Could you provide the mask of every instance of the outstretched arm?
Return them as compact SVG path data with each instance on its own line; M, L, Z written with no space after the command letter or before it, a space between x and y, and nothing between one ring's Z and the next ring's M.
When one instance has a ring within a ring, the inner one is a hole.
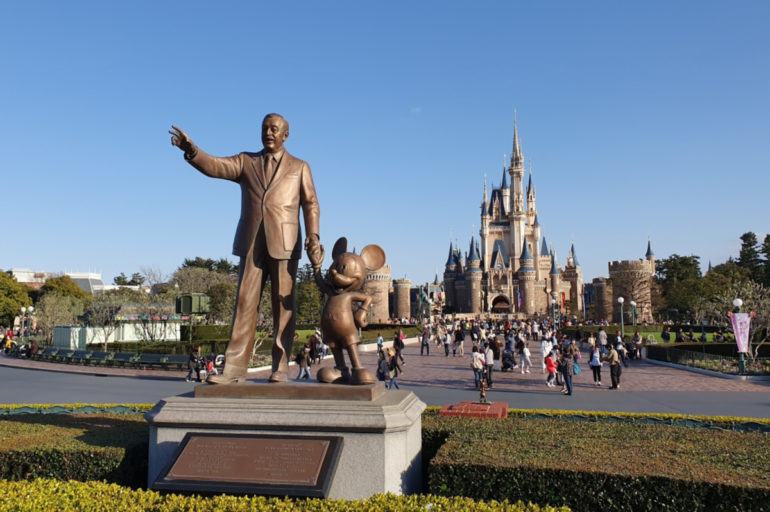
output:
M181 149L184 153L184 158L194 167L207 176L218 178L227 179L235 181L240 177L242 170L242 155L240 154L228 157L215 157L210 155L203 151L195 145L186 133L179 128L172 125L172 129L168 132L171 134L171 144Z

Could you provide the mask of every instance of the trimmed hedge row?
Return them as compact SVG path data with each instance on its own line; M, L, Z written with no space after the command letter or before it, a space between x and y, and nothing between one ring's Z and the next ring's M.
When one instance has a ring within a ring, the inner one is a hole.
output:
M534 502L568 506L574 510L595 511L655 510L660 511L699 510L770 510L770 484L765 476L770 472L770 436L763 433L707 430L624 422L576 421L558 417L538 418L531 415L514 415L503 421L485 421L440 417L432 411L423 416L423 455L427 460L428 491L439 495L460 495L480 499L518 499L524 496Z
M153 404L129 404L107 403L99 404L77 403L63 403L61 404L0 404L0 416L28 414L93 414L97 413L120 414L134 414L149 411L153 406Z
M26 480L40 477L64 480L103 480L133 487L146 485L148 438L148 426L140 414L25 414L4 416L0 423L0 477L9 480Z
M169 494L160 494L152 491L136 490L100 482L62 482L53 480L40 479L30 482L0 482L0 511L37 512L43 510L80 510L122 512L202 512L206 511L237 512L348 512L371 511L418 512L569 512L569 509L529 504L491 501L481 502L466 498L453 498L425 495L396 496L391 494L379 495L363 500L283 499L279 498L220 496L207 498Z

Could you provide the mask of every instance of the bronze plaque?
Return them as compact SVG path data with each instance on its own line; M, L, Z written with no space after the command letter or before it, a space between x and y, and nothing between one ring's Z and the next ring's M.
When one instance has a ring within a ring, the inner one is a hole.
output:
M302 436L287 436L252 434L187 433L183 440L171 465L152 488L162 490L206 492L227 492L243 494L256 494L300 496L325 496L331 483L342 441L342 437Z

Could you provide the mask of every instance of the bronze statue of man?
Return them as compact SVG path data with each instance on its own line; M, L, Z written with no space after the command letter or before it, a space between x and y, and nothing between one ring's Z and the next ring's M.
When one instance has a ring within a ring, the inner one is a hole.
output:
M323 248L320 243L319 228L320 210L310 168L307 163L294 157L285 150L284 143L289 135L289 124L281 115L272 113L263 118L261 136L264 149L256 153L244 152L228 157L213 157L197 147L181 129L171 126L171 144L183 150L185 160L205 175L235 181L241 187L241 211L233 246L233 254L240 257L238 292L231 334L226 353L226 364L222 375L209 377L207 382L219 384L234 382L245 377L254 346L259 305L266 280L270 277L274 326L270 382L284 382L288 380L288 365L295 329L295 282L301 250L301 232L299 224L299 210L301 205L306 232L305 249L313 267L318 272L323 260Z

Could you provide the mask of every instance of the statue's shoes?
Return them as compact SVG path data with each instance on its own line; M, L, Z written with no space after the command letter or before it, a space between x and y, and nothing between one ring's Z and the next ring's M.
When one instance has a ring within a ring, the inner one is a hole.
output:
M376 381L375 377L368 369L364 368L355 368L351 370L351 376L350 383L356 385L365 385L374 384Z
M210 374L205 381L209 384L232 384L244 380L244 376L229 376L224 374L218 375Z
M332 367L325 367L318 370L316 374L316 377L319 382L326 383L341 383L346 381L342 371L336 368Z
M283 371L280 370L273 372L270 376L268 380L271 383L280 383L288 381L288 374Z

